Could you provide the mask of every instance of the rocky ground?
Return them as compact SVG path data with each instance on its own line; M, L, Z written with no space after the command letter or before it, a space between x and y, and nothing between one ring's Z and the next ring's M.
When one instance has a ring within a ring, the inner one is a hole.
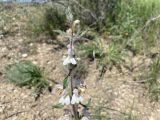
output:
M58 45L52 43L55 41L49 38L40 36L39 40L40 42L26 42L29 38L22 33L23 29L24 21L15 22L10 23L13 25L12 29L14 32L14 34L1 37L0 42L0 120L58 120L61 115L62 110L53 109L52 106L57 103L60 95L58 90L56 90L51 93L45 91L36 102L34 98L33 90L25 88L26 87L21 88L10 83L6 81L3 73L5 72L5 66L20 60L30 60L34 63L45 69L45 71L50 78L61 83L65 75L64 70L62 63L62 59L65 54L65 48L57 49ZM86 100L90 98L92 99L92 106L91 113L93 116L100 111L99 115L106 116L101 119L95 116L93 120L153 120L160 120L160 104L157 102L151 102L148 96L148 92L146 86L139 82L135 81L135 78L141 74L144 69L147 69L148 65L151 63L151 59L140 55L133 57L131 54L127 61L132 62L133 66L137 66L132 72L127 69L122 67L122 73L115 68L114 67L111 71L107 70L102 79L98 80L99 71L96 68L96 62L89 62L87 69L88 73L85 79L87 86L86 92L83 95ZM45 41L54 41L49 43Z

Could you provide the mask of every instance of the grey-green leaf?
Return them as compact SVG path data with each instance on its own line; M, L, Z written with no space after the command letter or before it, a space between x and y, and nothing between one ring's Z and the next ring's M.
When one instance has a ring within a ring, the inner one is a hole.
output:
M64 79L63 82L63 89L67 88L68 84L69 84L68 79Z
M53 108L61 109L65 106L61 104L57 104L52 106L54 107Z

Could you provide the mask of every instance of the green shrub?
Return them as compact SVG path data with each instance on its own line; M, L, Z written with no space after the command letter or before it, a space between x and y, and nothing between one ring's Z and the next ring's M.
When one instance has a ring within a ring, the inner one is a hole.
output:
M101 45L100 41L96 40L92 41L91 43L80 45L79 48L83 53L83 55L91 60L94 60L95 58L98 59L99 59L105 56L103 55L105 54Z
M54 6L52 7L46 8L45 14L44 17L44 31L47 31L51 36L55 36L57 34L52 30L60 30L58 29L62 30L66 30L66 16L64 11L58 7Z
M111 43L109 46L109 48L107 54L107 60L109 63L116 64L120 64L121 63L123 59L121 58L123 57L120 50L120 47L114 43Z
M17 85L22 87L23 86L33 87L37 93L42 92L42 90L49 87L49 84L47 80L46 80L42 70L37 66L33 64L29 61L22 61L11 65L8 65L6 68L6 79L12 83L16 84Z
M158 19L147 26L146 26L144 30L141 29L145 26L145 25L147 21L154 17L155 17L160 14L160 1L156 0L134 0L128 1L129 0L124 0L120 2L119 3L116 10L114 11L116 12L115 17L115 22L110 21L109 24L110 25L108 28L111 35L116 36L122 36L116 42L123 43L124 47L129 46L137 52L141 51L141 50L145 51L150 49L151 47L155 46L156 42L157 41L158 41L157 37L158 37L157 33L159 30L160 23Z
M107 26L109 21L112 20L114 21L115 17L115 10L119 1L115 0L79 0L75 2L75 0L70 0L70 4L75 17L81 20L82 24L84 25L88 25L88 26L92 25L92 27L94 27L96 31L103 32L106 30L106 26Z
M104 39L102 39L96 38L96 39L86 44L82 45L79 46L80 51L82 52L79 53L83 55L81 56L88 58L92 61L92 60L96 60L97 62L97 67L100 71L100 73L99 77L101 78L106 71L107 69L107 67L110 71L113 67L114 65L121 73L121 64L122 66L124 61L123 59L124 55L125 55L123 51L123 47L116 43L117 42L112 42L108 44L107 44Z
M40 5L32 7L35 8L30 12L35 12L37 13L29 14L29 15L28 25L27 30L30 31L29 33L30 35L31 31L33 36L38 36L43 33L44 34L51 35L49 36L54 37L58 34L53 31L56 30L60 30L58 29L65 30L66 30L66 22L65 22L66 20L65 13L63 9L63 6L57 5L52 5L54 6L47 4L43 4L45 5L39 6Z

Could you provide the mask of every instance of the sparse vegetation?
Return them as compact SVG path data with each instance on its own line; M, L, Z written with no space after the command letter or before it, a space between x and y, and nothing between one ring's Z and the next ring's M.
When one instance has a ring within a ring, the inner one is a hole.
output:
M37 93L41 93L42 91L43 90L48 88L49 87L49 83L46 79L43 72L40 68L29 61L21 61L21 62L10 65L9 64L6 68L6 77L9 82L14 83L14 84L22 87L23 86L33 87L34 89Z
M92 120L142 120L151 119L159 120L159 110L160 106L159 102L160 98L160 60L159 56L160 52L159 44L160 32L160 0L68 0L54 0L44 4L29 4L25 5L19 4L0 4L0 61L1 65L0 70L0 87L0 94L2 94L0 108L0 119L7 119L7 115L14 118L14 114L10 115L11 110L6 103L16 107L12 101L20 102L26 102L25 97L16 101L17 98L21 98L24 94L28 95L24 88L24 91L16 91L18 86L18 90L25 86L32 89L38 94L47 88L54 94L44 93L40 100L35 102L37 105L27 103L30 109L34 107L34 111L39 113L29 113L33 115L35 119L57 119L63 114L61 110L55 112L55 108L63 108L67 114L66 106L59 104L54 106L54 110L48 107L55 105L56 98L62 93L62 89L68 89L69 100L74 96L70 89L70 79L77 79L78 87L74 88L76 94L78 90L78 98L82 94L86 100L92 98L93 105L86 107L85 104L80 106L85 106L89 112ZM78 19L78 30L72 29L76 26L66 17L66 11L69 5L74 17L68 16L73 20ZM72 65L67 68L66 73L61 73L62 61L63 55L66 60L64 64ZM49 73L50 80L47 80L48 76L44 75L44 72L38 65L45 68ZM68 44L67 39L73 37L74 46ZM53 81L58 81L52 90L49 84ZM134 107L130 110L130 105L133 98L135 99ZM15 114L18 120L22 118L21 113ZM68 48L66 59L64 51ZM4 76L9 83L3 82ZM83 113L77 116L82 119ZM3 106L3 102L6 105L3 111ZM72 74L68 73L73 68ZM11 82L15 85L9 86ZM20 61L13 64L13 61ZM12 94L12 89L16 90ZM29 94L26 98L30 99ZM31 117L25 119L34 119ZM37 106L40 102L41 106ZM73 51L77 54L72 54ZM18 108L22 110L20 106ZM31 61L35 63L34 65ZM14 94L14 96L9 96ZM5 101L10 99L10 101ZM153 107L153 102L155 106ZM4 73L5 66L6 68Z

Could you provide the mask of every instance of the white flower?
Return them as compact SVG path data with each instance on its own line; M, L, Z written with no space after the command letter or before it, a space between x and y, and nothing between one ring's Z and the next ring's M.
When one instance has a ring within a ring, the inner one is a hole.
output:
M76 20L72 23L75 25L80 23L80 20Z
M77 96L74 94L73 94L71 102L71 104L77 104L83 101L83 98L81 96Z
M65 105L69 105L70 103L70 98L68 94L66 97L64 96L61 97L59 101L60 104Z
M63 61L63 65L66 65L71 64L76 65L77 63L75 59L75 58L69 56Z
M83 101L83 97L78 94L78 89L74 89L73 94L71 101L71 104L77 104Z
M81 120L89 120L89 118L85 116L84 117L83 116Z
M60 104L65 105L69 105L70 103L70 99L69 95L68 95L66 90L65 89L62 93L61 97L59 101Z
M72 29L70 28L65 32L69 35L72 35Z

